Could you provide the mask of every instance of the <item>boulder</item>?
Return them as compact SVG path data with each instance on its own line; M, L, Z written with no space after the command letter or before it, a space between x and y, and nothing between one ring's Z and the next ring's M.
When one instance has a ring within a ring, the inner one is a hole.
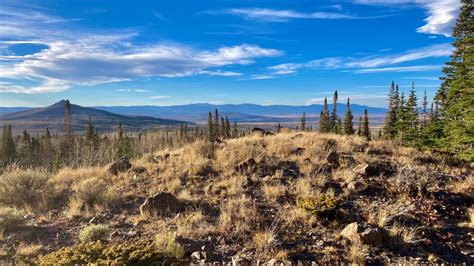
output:
M235 171L241 174L248 174L252 172L255 168L257 164L254 158L250 158L236 165L234 168Z
M354 222L345 227L341 232L340 235L345 238L354 243L361 243L367 245L374 246L378 246L384 243L384 241L388 240L389 234L382 228L378 227L374 225L370 225L368 224L364 225Z
M119 172L124 172L131 168L132 166L128 159L124 158L122 158L118 161L117 161L110 166L108 170L110 174L114 175L118 175Z
M337 152L333 151L326 156L326 161L332 168L336 168L340 165L339 160L339 156Z
M191 261L198 264L207 263L211 262L207 252L203 251L196 251L191 254Z
M163 216L167 216L178 213L184 210L186 206L183 202L179 201L173 194L166 192L158 192L152 196L145 199L144 203L139 207L140 214L142 215Z
M290 153L291 155L295 155L299 156L303 154L305 150L305 148L300 147L296 147L298 148L295 148L291 150L290 149Z
M140 174L148 172L146 171L148 170L144 167L134 167L132 171L136 174Z
M385 148L370 148L367 150L367 154L371 155L386 156L392 155L392 152L389 150Z
M371 162L364 166L362 174L366 176L367 177L371 177L383 175L391 175L395 173L395 170L391 163L387 161L377 161L375 162Z
M332 151L337 150L337 141L333 139L326 139L323 144L322 147L324 151Z

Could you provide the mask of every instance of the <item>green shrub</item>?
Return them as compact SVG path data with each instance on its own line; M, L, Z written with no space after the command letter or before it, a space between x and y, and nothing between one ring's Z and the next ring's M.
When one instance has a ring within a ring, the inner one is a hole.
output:
M176 259L177 258L167 256L156 249L156 245L153 243L145 241L117 243L106 245L98 241L98 242L81 243L81 244L70 247L66 247L40 258L39 257L38 265L71 265L84 264L107 265L168 265L181 262Z
M108 208L113 206L117 203L118 199L117 194L113 190L109 188L106 182L99 178L93 177L82 181L73 188L74 194L69 201L69 213L74 216L77 215L83 215L85 210L86 214L93 210L97 207L101 207Z
M167 233L163 234L157 234L155 238L155 241L157 249L166 256L168 257L172 257L178 259L178 260L184 257L184 251L183 247L179 245L180 244L176 242L176 235L172 233Z
M44 207L46 206L51 195L51 184L49 183L50 177L48 173L41 171L40 170L28 170L13 170L0 176L0 203L3 204L13 206L24 209L27 211L33 211L40 207Z
M323 216L330 213L336 209L340 205L340 201L332 196L327 194L319 194L321 195L310 197L299 197L297 200L297 206L302 209L314 215Z
M13 229L17 226L23 222L23 216L25 214L21 211L15 208L5 207L0 207L0 237L6 231Z
M92 225L87 226L80 231L79 238L82 242L91 242L104 239L107 235L109 231L109 230L108 226L99 224L96 225L94 224Z

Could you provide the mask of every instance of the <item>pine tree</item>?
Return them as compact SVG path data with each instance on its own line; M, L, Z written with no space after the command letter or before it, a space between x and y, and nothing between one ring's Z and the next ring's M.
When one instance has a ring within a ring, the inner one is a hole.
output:
M214 121L213 128L214 138L219 138L220 136L219 118L219 116L218 109L215 109L214 116Z
M453 43L454 48L451 59L443 69L444 77L435 99L439 101L440 106L439 110L441 119L440 123L444 133L446 140L440 140L440 144L446 149L455 153L458 158L468 161L474 161L474 66L474 24L473 19L474 5L472 0L461 0L461 8L460 13L452 34L455 39Z
M225 136L226 138L230 138L231 136L231 126L228 118L226 115L225 120Z
M365 109L362 123L362 131L361 135L365 137L369 140L371 139L371 135L369 127L369 124L368 111L369 110Z
M354 134L353 121L353 115L350 108L350 99L348 98L347 100L345 117L344 120L344 125L343 130L344 128L344 134L350 135Z
M72 154L73 139L72 126L72 118L71 105L68 99L64 103L64 115L63 134L61 144L61 151L63 160L69 158Z
M436 99L431 105L430 112L429 121L426 127L424 127L418 142L420 146L424 147L437 148L444 146L444 143L441 142L444 138L443 126L438 106L438 102Z
M212 114L209 110L208 114L207 123L206 131L207 137L209 141L213 141L215 139L214 132L214 126L212 120Z
M2 161L2 165L5 166L10 164L14 162L16 155L16 150L15 143L13 137L11 125L4 125L1 147Z
M362 136L362 117L359 117L358 121L358 125L357 134L358 136Z
M122 124L120 122L117 130L116 151L116 158L129 158L133 157L133 150L131 140L125 133Z
M427 126L428 122L428 116L427 109L428 103L426 91L425 89L422 104L422 121L420 126L420 130L422 130Z
M23 130L19 143L17 153L18 151L18 158L17 160L20 165L22 165L26 166L31 164L32 150L31 138L27 131Z
M342 127L343 129L342 124L341 118L338 118L338 120L335 133L337 134L341 134L342 132Z
M417 141L419 130L419 117L417 101L417 97L415 93L414 82L412 85L406 104L406 127L405 140L407 145L413 145Z
M239 134L237 124L238 123L234 122L233 127L233 138L237 138Z
M306 116L304 111L301 119L301 129L302 131L306 131Z
M330 119L330 127L329 131L334 132L336 132L337 122L338 118L337 113L337 108L338 94L337 89L334 93L333 98L333 108Z
M281 124L279 123L278 122L276 131L278 134L281 130Z
M394 139L396 135L397 109L397 98L396 94L398 94L398 93L395 88L395 84L393 80L390 88L388 110L385 119L384 127L384 131L383 135L388 139Z
M396 126L397 138L401 143L405 143L405 141L407 130L407 119L408 121L407 114L407 108L404 93L403 91L398 102L397 111L397 119Z
M221 117L220 122L221 120L220 127L220 136L221 138L225 138L225 131L226 133L225 125L225 121L224 117Z
M320 132L324 133L328 133L330 130L330 120L328 108L327 100L326 96L324 100L323 108L320 115L320 122L319 126L320 128Z

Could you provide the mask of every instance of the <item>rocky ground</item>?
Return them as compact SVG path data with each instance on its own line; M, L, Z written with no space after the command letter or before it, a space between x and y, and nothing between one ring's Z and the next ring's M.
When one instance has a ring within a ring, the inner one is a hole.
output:
M211 262L215 261L240 262L259 260L263 262L314 261L318 263L351 262L359 263L452 262L474 264L474 175L470 166L454 162L443 156L401 147L385 141L367 141L359 137L288 131L276 135L256 133L250 136L211 143L199 141L176 150L160 151L131 162L121 161L110 167L71 169L66 168L47 176L48 189L38 199L46 204L32 204L30 208L25 207L21 218L13 226L5 227L0 242L0 260L7 262L49 262L66 258L84 251L59 249L63 247L78 247L97 240L106 245L146 242L153 243L153 251L174 258L168 263ZM104 225L102 233L88 240L81 235L89 225ZM94 261L93 257L80 257L76 261ZM164 246L160 244L164 238L167 242ZM5 172L2 180L8 179Z

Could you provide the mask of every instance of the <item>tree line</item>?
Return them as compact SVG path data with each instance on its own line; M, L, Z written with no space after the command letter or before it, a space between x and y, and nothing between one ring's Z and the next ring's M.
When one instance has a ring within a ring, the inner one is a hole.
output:
M405 145L427 148L451 153L456 158L470 162L474 161L474 48L474 38L473 5L472 0L462 0L460 13L452 34L454 38L452 56L443 69L442 83L430 105L430 111L426 110L429 106L425 92L420 109L417 104L418 100L415 94L415 90L413 85L406 100L404 93L399 93L398 86L392 83L389 95L389 104L384 126L383 135L386 139L397 141Z

